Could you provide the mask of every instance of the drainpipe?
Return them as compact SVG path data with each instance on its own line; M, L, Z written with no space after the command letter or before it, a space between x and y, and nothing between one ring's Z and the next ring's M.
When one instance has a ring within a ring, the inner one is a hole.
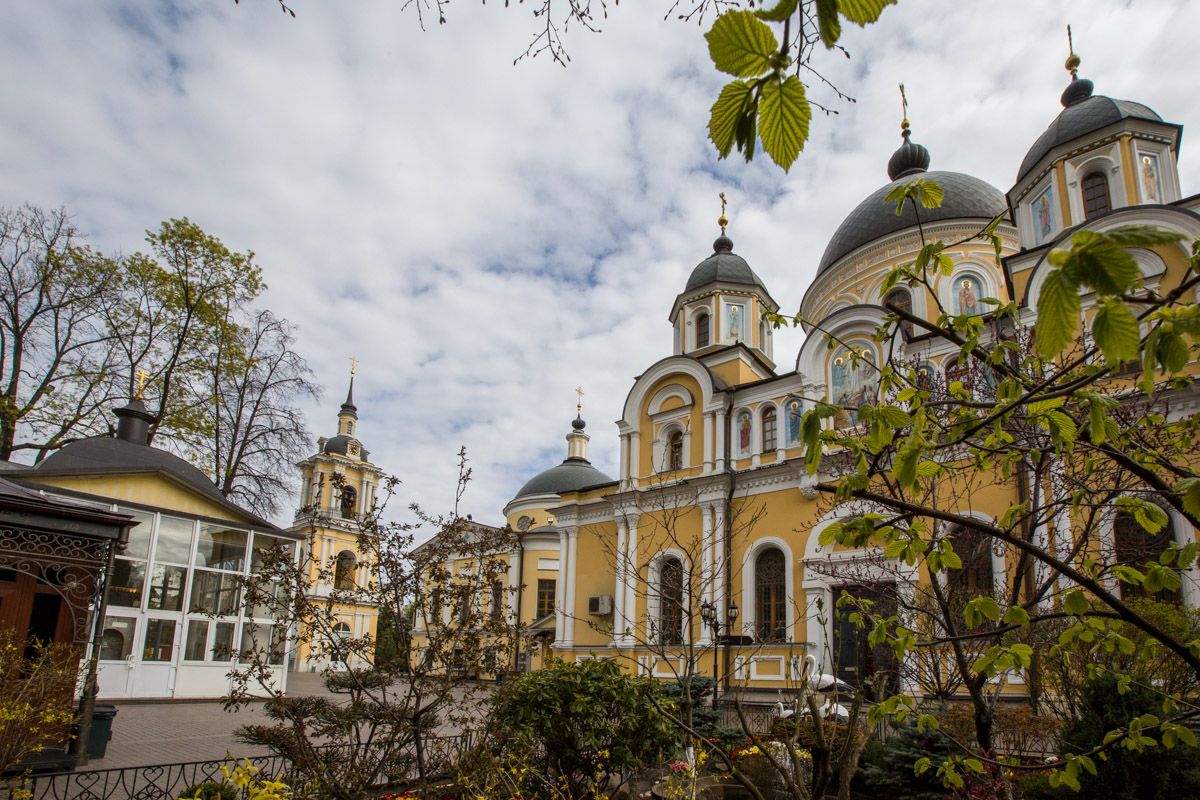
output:
M77 728L76 735L69 745L68 755L74 759L76 766L86 766L89 761L88 748L97 691L98 661L103 633L103 625L107 610L109 589L113 579L115 564L115 556L118 551L123 552L128 544L131 526L121 528L118 538L110 544L92 635L88 665L77 713Z
M517 587L515 621L516 629L519 633L521 622L523 591L524 534L519 532L518 537ZM521 643L520 636L514 636L513 653L513 669L514 673L518 672Z
M729 637L733 634L728 616L729 603L732 597L732 500L736 485L736 472L734 468L731 448L732 442L731 432L732 424L729 414L732 407L732 397L733 387L723 390L726 408L724 432L725 471L729 478L724 504L723 532L725 560L725 608L717 611L724 619L726 634L726 640L724 650L724 680L723 693L727 697L729 692L730 662Z

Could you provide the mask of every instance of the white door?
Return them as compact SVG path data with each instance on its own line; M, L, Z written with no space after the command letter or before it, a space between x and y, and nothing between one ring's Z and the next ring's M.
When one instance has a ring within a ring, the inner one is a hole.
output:
M140 657L134 669L132 697L159 697L166 698L172 696L180 626L177 620L148 617L145 621L145 630Z
M98 696L102 698L118 698L131 696L134 667L137 659L136 646L136 636L140 633L137 616L107 615L102 635L98 666Z

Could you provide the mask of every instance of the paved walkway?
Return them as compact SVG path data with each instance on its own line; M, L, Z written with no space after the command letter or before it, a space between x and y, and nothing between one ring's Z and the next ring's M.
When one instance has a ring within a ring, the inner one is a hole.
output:
M261 702L252 703L235 713L226 711L220 701L188 702L133 702L116 700L111 703L118 709L113 724L113 735L103 759L92 760L85 769L107 769L221 759L229 753L238 758L266 751L238 742L233 733L242 726L268 723ZM319 673L291 673L288 677L289 695L326 694Z

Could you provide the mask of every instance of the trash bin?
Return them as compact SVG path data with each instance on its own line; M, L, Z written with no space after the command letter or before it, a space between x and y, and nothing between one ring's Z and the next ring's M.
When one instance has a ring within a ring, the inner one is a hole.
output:
M94 708L88 743L88 755L90 759L101 759L105 756L107 745L112 735L112 722L117 712L116 706L104 704L96 704Z

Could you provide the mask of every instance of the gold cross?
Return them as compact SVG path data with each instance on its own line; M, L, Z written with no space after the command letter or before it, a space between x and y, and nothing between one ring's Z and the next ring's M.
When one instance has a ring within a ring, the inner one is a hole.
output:
M144 369L138 371L139 380L135 399L142 399L143 394L143 390L148 374Z
M726 202L725 193L721 192L719 195L721 202L722 210L718 222L723 235L724 234L729 221L726 215Z
M899 87L902 99L902 130L907 130L909 127L909 122L907 116L907 102L904 84L900 82Z
M584 393L581 387L577 387L576 392L578 396L577 409L577 414L581 415L581 405L582 397Z
M1069 51L1069 56L1064 66L1070 72L1073 80L1077 78L1078 68L1080 66L1081 60L1079 56L1075 54L1073 47L1073 42L1071 29L1069 25L1067 27Z
M356 365L358 360L356 357L351 356L350 359L352 363L351 374L352 378L355 374Z

